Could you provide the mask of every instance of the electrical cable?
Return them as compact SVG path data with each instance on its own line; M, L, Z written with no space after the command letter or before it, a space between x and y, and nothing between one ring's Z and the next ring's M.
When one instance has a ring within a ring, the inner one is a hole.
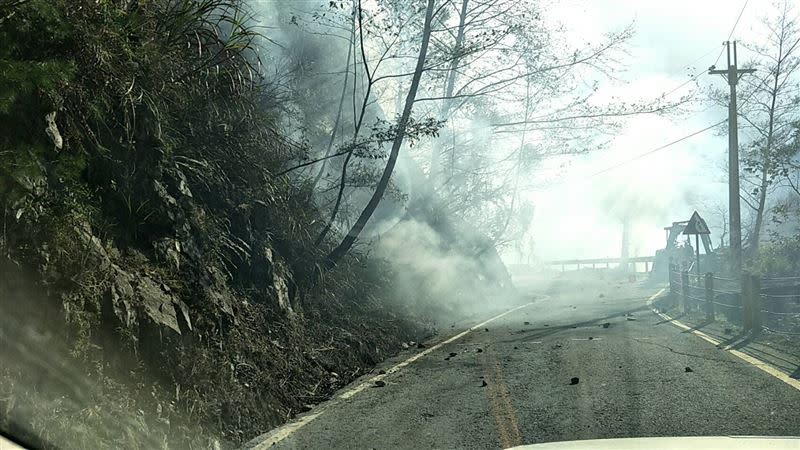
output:
M700 130L694 132L656 148L614 165L589 175L589 178L599 175L647 156L668 148L673 145L714 128L726 122L727 118Z

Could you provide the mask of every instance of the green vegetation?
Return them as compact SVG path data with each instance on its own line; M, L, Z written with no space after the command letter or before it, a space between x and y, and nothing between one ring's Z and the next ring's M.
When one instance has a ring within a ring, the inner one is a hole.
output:
M757 255L751 263L749 267L752 272L763 276L772 277L793 277L800 274L800 234L793 237L773 237L768 244L762 245Z
M272 95L258 77L260 35L243 0L0 0L0 202L2 206L0 313L9 323L0 338L1 360L19 362L0 369L0 428L44 445L90 448L207 447L238 444L277 424L346 383L398 348L399 341L418 339L426 327L413 320L394 298L390 268L348 256L324 275L314 262L323 260L314 242L324 223L305 190L274 174L304 151L274 132L274 113L265 107ZM66 396L59 386L65 372L72 379ZM44 378L31 383L30 372L45 372ZM38 333L44 341L27 342L25 336Z

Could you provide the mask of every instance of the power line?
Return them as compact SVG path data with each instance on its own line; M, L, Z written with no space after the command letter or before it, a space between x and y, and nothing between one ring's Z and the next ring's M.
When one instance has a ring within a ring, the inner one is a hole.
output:
M671 90L663 94L663 98L678 90L693 81L698 77L707 73L705 68L695 74L691 75L689 79ZM749 0L745 0L742 8L738 16L729 33L727 41L728 39L729 41L742 17ZM713 49L696 60L684 66L685 67L690 67L715 51ZM724 52L725 48L723 45L712 66L716 66Z
M719 53L712 66L715 67L716 65L719 61L725 50L725 44L723 43Z
M650 155L652 154L668 148L673 145L705 132L726 122L726 120L722 120L707 127L684 136L680 138L656 148L614 165L592 174L587 177L588 178L594 177L620 167L629 163Z
M749 1L750 0L745 0L745 1L736 21L733 26L728 36L727 40L729 41L733 34L744 12Z
M728 121L724 118L723 120L697 131L649 151L636 156L632 158L589 175L587 178L591 178L602 174L637 160L668 148L678 143L716 127ZM728 35L728 41L735 31L750 0L745 0L739 14ZM695 79L698 75L699 76L706 71L703 71L691 76L690 79L665 94L664 97L679 89ZM725 48L724 45L714 62L715 67L724 52ZM707 56L712 50L691 63L693 64ZM752 94L742 102L742 105L748 101L753 94Z
M730 39L734 32L745 10L749 0L745 0L742 8L736 20L729 33L728 37L726 41L730 41ZM725 50L725 43L723 43L719 53L712 66L716 66L719 61Z
M695 136L710 130L726 122L726 118L709 126L677 139L668 143L604 169L587 176L586 179L595 177L650 155L666 149L676 144ZM667 96L693 81L700 75L707 73L705 68L704 70L690 76L690 79L682 83L676 87L662 95L663 97ZM740 12L729 33L727 41L729 41L739 23L750 0L745 0ZM695 60L685 66L690 66L705 58L715 50L711 50ZM725 50L724 44L713 64L715 67ZM754 92L753 92L738 106L740 107L752 97Z
M668 148L676 144L703 133L712 129L726 122L728 120L726 119L715 123L707 127L689 134L663 145L624 161L589 175L583 176L583 179L577 183L585 182L592 178L620 167L627 164ZM562 179L561 181L546 184L545 189L566 183L570 180Z
M689 79L672 89L662 95L662 97L666 97L690 83L695 80L700 76L706 73L706 68L694 74L690 75ZM714 48L709 51L700 57L689 63L682 67L689 68L695 64L714 52L717 48ZM722 51L721 51L717 59L722 55Z

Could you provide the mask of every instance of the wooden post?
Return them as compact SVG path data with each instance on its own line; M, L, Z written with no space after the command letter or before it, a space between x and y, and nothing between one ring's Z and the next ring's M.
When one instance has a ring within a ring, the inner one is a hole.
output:
M688 313L689 309L688 303L689 299L688 300L689 284L689 274L688 270L682 270L681 275L681 283L682 287L681 289L682 293L683 309L684 313Z
M699 234L696 234L696 242L695 246L696 254L696 261L697 269L698 285L699 283L699 279L701 275L700 267L700 263L699 242Z
M714 300L713 273L705 273L705 289L706 311L706 319L709 321L715 321L714 305L713 300Z
M752 278L748 272L742 272L741 281L741 318L744 331L748 331L752 329L752 299L751 301L752 293Z
M675 287L676 280L674 279L674 275L673 271L675 267L670 263L668 266L668 274L669 290L670 294L669 297L670 307L678 302L676 298L677 294Z
M673 279L672 270L673 269L672 264L668 265L668 279L669 291L671 295L674 295Z
M753 330L757 332L761 330L762 324L762 315L761 311L762 307L761 294L761 281L759 275L751 275L750 285L751 289L751 297L750 299L751 305L750 309L751 313L751 326Z

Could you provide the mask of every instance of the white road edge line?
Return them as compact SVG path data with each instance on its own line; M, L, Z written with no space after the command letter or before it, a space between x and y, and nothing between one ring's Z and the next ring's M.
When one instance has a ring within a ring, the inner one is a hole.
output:
M488 324L509 314L535 304L530 302L523 305L513 308L474 326L416 354L392 367L383 374L379 374L369 378L330 400L345 400L350 398L391 374L396 373L404 367L452 342L457 340L476 330L484 327ZM295 421L288 423L254 439L246 448L257 450L265 449L283 440L324 413L330 404L318 407L317 411L303 416ZM535 300L541 300L550 297L543 294ZM253 444L257 439L257 443Z
M655 314L679 328L686 330L706 341L728 352L774 377L782 381L796 389L800 390L800 380L792 378L784 372L759 359L738 350L734 349L730 346L722 346L721 342L701 331L693 329L668 315L659 311L652 306L653 300L664 292L667 288L662 288L647 300L647 304Z

